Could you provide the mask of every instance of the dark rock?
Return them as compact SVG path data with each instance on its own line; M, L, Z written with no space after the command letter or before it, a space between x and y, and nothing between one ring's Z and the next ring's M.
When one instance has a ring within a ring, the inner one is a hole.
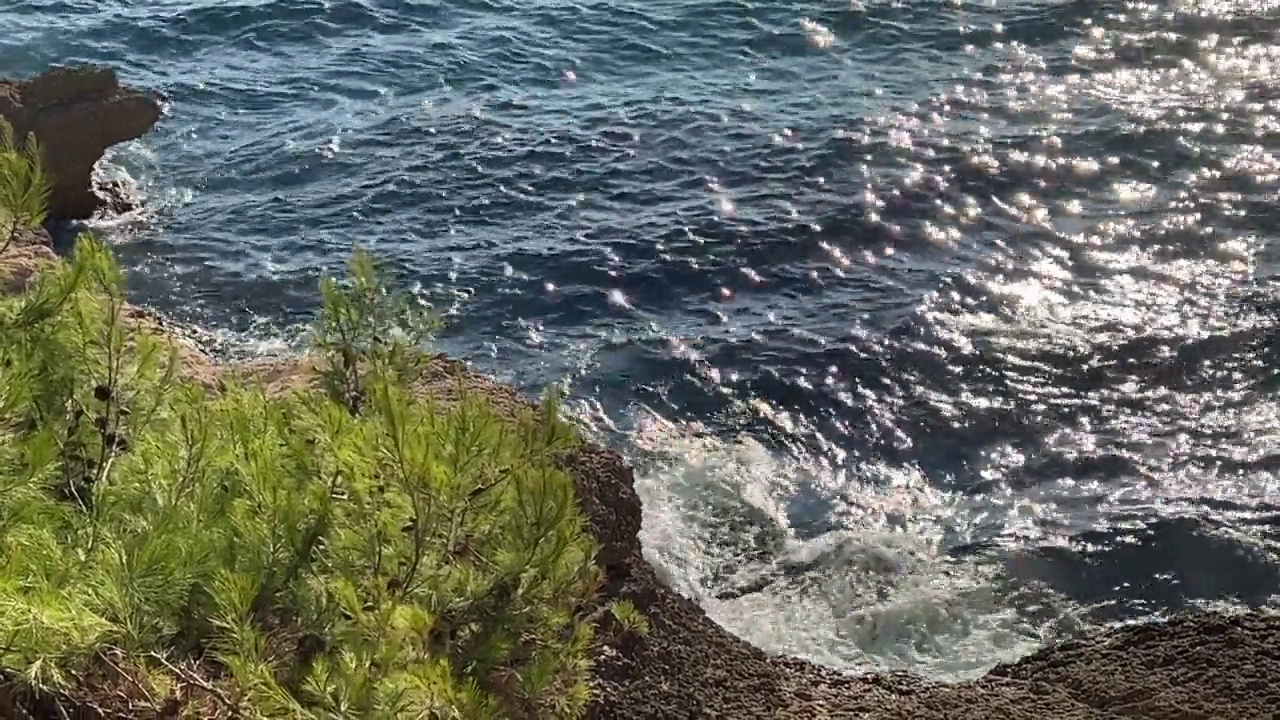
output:
M19 139L32 132L41 144L44 164L53 184L49 207L50 220L81 220L89 218L105 204L92 188L92 171L108 147L140 137L150 130L162 116L159 96L121 87L113 69L85 66L53 68L26 81L0 80L0 113L14 128ZM121 203L114 193L111 204L114 209Z

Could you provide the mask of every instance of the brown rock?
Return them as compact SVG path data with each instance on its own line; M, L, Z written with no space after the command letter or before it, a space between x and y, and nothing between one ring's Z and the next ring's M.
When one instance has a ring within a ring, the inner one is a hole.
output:
M161 106L157 96L121 87L113 70L99 67L68 67L51 69L26 81L0 80L0 115L13 125L19 139L32 132L41 144L45 168L54 182L48 211L51 219L87 219L104 204L92 190L92 170L109 146L141 137L161 118Z
M21 232L10 244L7 237L0 237L0 249L4 249L0 256L0 295L17 294L26 290L41 268L57 260L48 234L43 231Z

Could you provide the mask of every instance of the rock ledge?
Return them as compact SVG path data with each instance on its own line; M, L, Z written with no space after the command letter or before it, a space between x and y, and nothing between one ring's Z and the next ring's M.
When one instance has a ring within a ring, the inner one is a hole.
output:
M82 220L90 218L105 202L92 189L92 171L108 147L141 137L157 123L161 116L161 104L158 96L122 87L112 69L98 67L57 67L24 81L0 80L0 115L13 126L20 139L32 132L41 144L44 165L53 182L49 208L49 218L57 220Z

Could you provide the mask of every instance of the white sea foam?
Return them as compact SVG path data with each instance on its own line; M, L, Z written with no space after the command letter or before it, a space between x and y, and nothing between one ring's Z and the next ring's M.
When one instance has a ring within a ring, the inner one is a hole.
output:
M970 508L907 472L875 487L845 477L847 506L831 512L843 527L805 538L793 528L787 511L791 499L842 482L819 464L789 459L748 438L720 438L699 428L670 422L644 411L635 420L625 448L636 467L637 490L643 504L642 542L646 556L674 589L700 602L710 617L743 638L767 650L796 655L839 668L857 671L904 669L947 680L978 676L996 663L1021 657L1041 644L1041 624L1020 617L1010 603L999 560L949 557L943 538L948 529L971 523ZM608 426L597 411L579 419L603 432Z
M834 45L835 39L834 33L831 29L816 21L806 18L799 20L800 29L804 32L807 42L815 48L824 49L830 48Z

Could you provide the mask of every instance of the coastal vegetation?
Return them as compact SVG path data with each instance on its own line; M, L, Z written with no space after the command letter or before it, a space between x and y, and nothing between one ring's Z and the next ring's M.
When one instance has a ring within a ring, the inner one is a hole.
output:
M126 322L123 272L105 246L86 234L64 260L39 273L22 293L0 297L0 706L59 716L47 707L89 707L106 716L361 718L578 717L590 702L590 660L601 612L622 632L644 632L646 620L625 604L600 604L596 547L576 504L573 481L555 462L581 440L559 417L553 393L523 413L501 412L479 396L444 403L412 391L435 324L413 298L396 291L370 255L354 251L346 278L325 280L310 343L324 389L269 392L262 384L227 376L217 393L185 379L171 340ZM0 150L0 253L41 225L49 187L35 146L7 135Z

